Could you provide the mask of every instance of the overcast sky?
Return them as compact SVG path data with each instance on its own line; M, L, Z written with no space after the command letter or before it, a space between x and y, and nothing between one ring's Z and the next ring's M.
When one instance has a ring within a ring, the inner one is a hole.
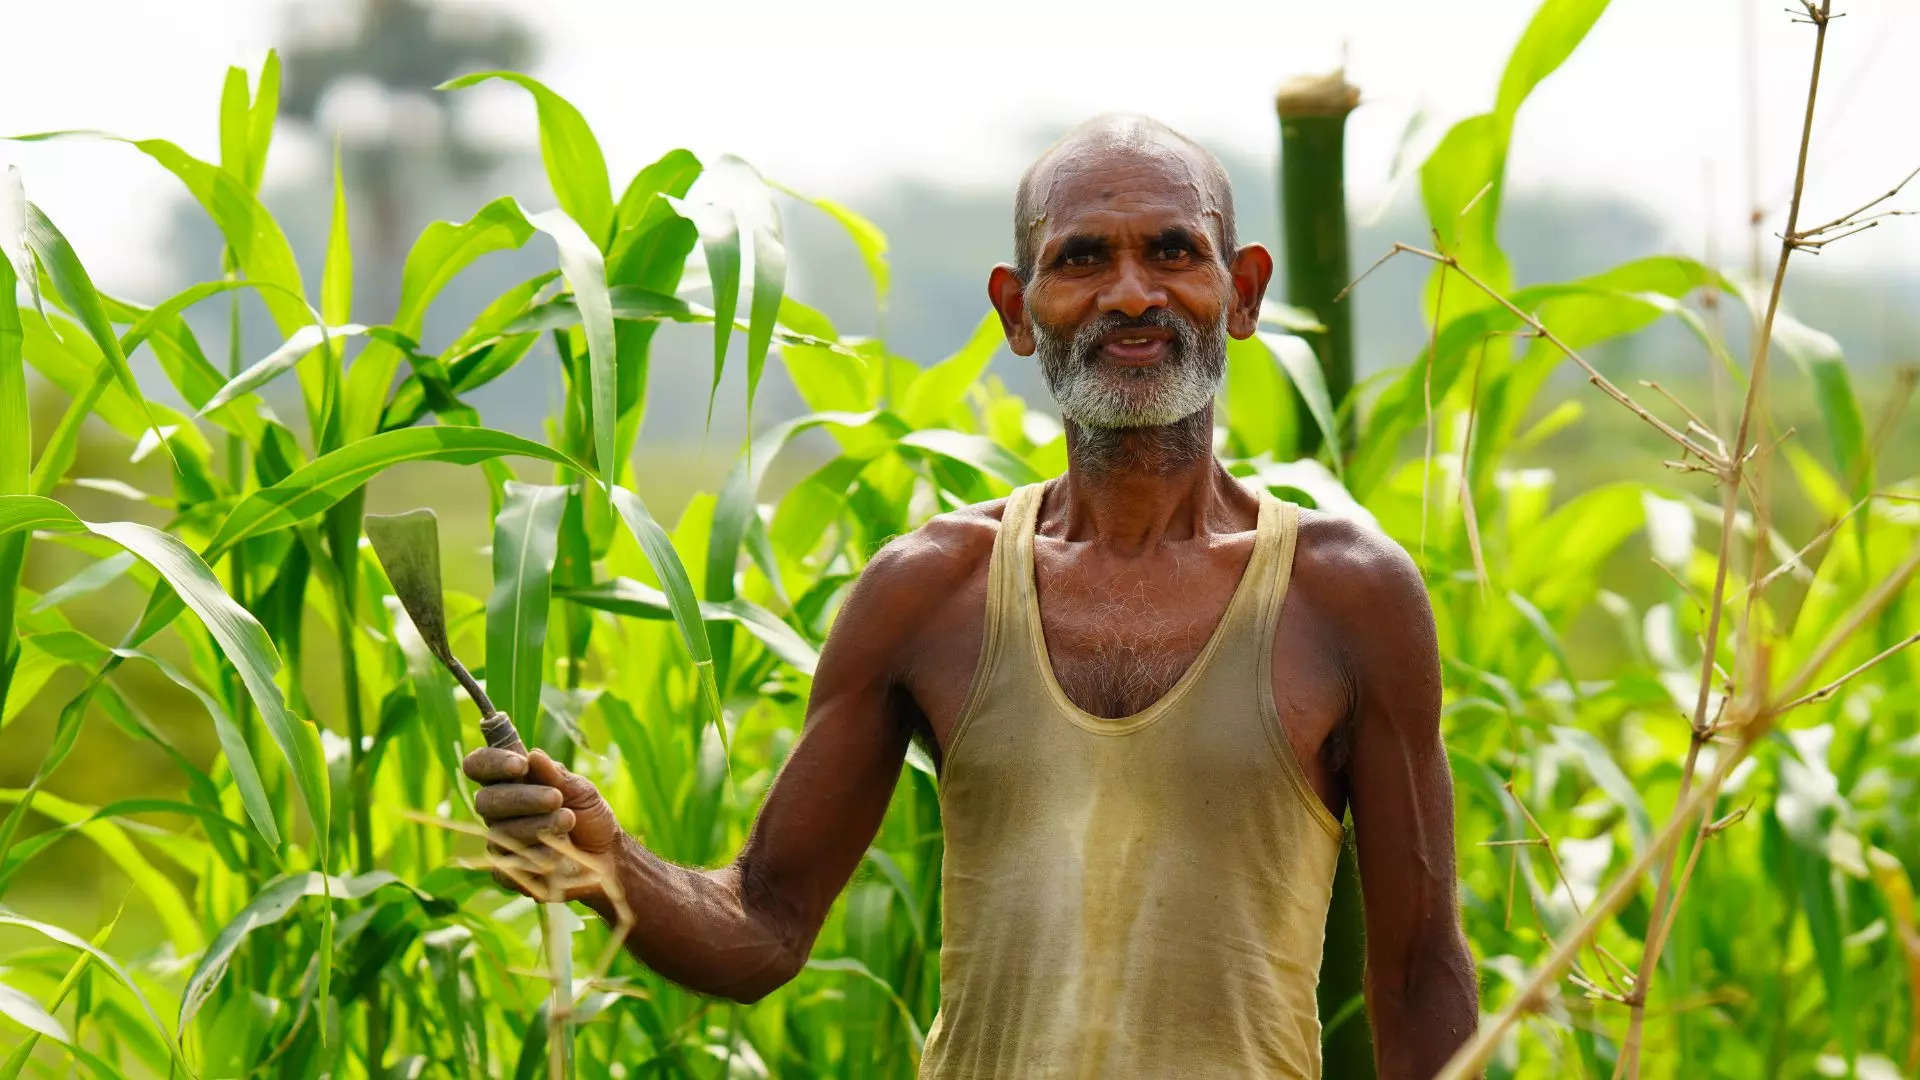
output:
M1389 163L1411 116L1425 112L1430 140L1454 120L1490 107L1504 58L1536 6L1533 0L1343 0L965 2L941 16L902 14L902 4L843 4L713 0L661 15L624 0L484 0L514 10L543 41L533 72L580 106L601 137L619 186L635 167L675 144L703 153L736 152L790 183L858 205L863 192L902 173L1011 193L1032 130L1055 131L1091 113L1119 108L1149 112L1217 148L1271 156L1276 139L1270 92L1286 75L1346 64L1368 103L1351 119L1349 169L1355 213L1367 214L1389 195ZM1790 23L1779 0L1616 0L1574 58L1535 93L1521 113L1509 170L1512 185L1622 194L1650 206L1670 227L1673 246L1703 251L1710 210L1724 262L1744 262L1747 179L1742 24L1751 19L1760 108L1759 189L1778 229L1789 189L1812 31ZM285 2L0 1L0 34L11 43L0 69L0 134L79 126L171 139L205 158L217 158L215 112L225 64L256 67L285 24ZM1911 0L1843 0L1829 42L1806 215L1822 221L1865 200L1920 163L1920 5ZM29 194L59 222L104 284L148 301L164 281L160 215L174 181L130 149L67 142L40 145L0 144L0 162L20 165ZM463 121L509 143L531 145L535 122L525 95L500 85L463 93ZM1892 221L1825 259L1920 268L1920 221ZM319 166L322 140L278 139L273 168L283 175ZM1920 207L1920 180L1902 202Z

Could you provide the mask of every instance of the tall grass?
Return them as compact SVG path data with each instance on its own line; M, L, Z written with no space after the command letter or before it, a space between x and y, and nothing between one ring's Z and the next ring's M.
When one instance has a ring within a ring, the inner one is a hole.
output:
M318 301L258 191L277 106L272 56L256 78L230 71L221 102L218 165L156 138L127 142L176 176L225 236L228 258L204 283L148 306L104 294L15 173L0 188L0 683L8 745L46 730L0 825L0 1075L533 1076L548 1070L552 989L535 905L491 884L457 757L478 738L452 681L427 652L360 534L362 517L431 463L436 505L488 507L492 587L447 596L452 643L530 737L599 783L631 830L666 859L711 866L731 857L800 726L816 655L842 593L877 546L930 516L1064 469L1059 426L985 373L1001 338L991 317L948 358L924 365L838 328L786 291L782 214L824 212L846 225L885 303L886 239L850 209L790 193L740 161L669 151L616 189L590 126L564 98L516 73L483 74L533 95L555 208L532 212L509 197L425 229L411 247L391 321L355 324L346 190L337 183ZM1790 359L1766 380L1811 402L1812 425L1781 431L1754 368L1733 361L1706 304L1766 313L1751 284L1683 256L1650 255L1573 282L1516 283L1497 244L1504 164L1525 97L1578 46L1604 2L1546 0L1508 61L1493 109L1455 125L1420 170L1440 263L1423 299L1432 345L1349 397L1295 418L1287 386L1326 399L1307 329L1291 313L1230 349L1223 445L1232 471L1300 502L1370 516L1421 559L1440 629L1466 926L1481 969L1489 1075L1911 1075L1920 1064L1920 953L1911 872L1920 862L1920 650L1906 650L1920 624L1920 477L1884 475L1885 439L1912 439L1903 401L1863 402L1832 339L1777 311L1759 341ZM578 930L560 994L579 1076L910 1076L938 998L940 830L932 763L915 749L878 837L795 983L748 1008L690 995L634 964L597 924ZM1535 464L1540 443L1617 406L1596 392L1554 403L1543 392L1568 356L1669 319L1693 330L1699 348L1667 358L1676 371L1713 369L1754 406L1744 441L1652 395L1646 413L1703 451L1666 470L1673 447L1617 439L1647 477L1570 491ZM651 336L663 321L711 326L713 376L744 362L751 401L771 359L810 411L756 432L719 492L698 494L668 529L634 493ZM555 268L508 289L449 342L423 342L425 315L448 280L478 258L536 243L555 251ZM542 441L491 429L467 396L520 364L557 365L566 391ZM60 797L83 739L164 759L170 770L95 806ZM183 313L215 303L261 306L288 344L249 364L237 341L203 342ZM76 845L98 853L105 917L49 900L48 855ZM833 441L785 491L767 481L808 430ZM1719 502L1713 486L1757 444L1775 464ZM128 362L145 349L185 410L150 399ZM139 461L108 482L75 471L104 447ZM51 430L31 431L30 390L66 403ZM260 392L296 386L300 416L281 419ZM35 557L79 553L85 568L50 580Z

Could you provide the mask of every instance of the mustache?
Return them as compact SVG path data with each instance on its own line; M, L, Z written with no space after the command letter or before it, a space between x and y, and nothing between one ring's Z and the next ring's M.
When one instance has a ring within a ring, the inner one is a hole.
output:
M1186 360L1199 336L1199 329L1188 320L1165 308L1152 308L1135 318L1116 313L1109 313L1099 316L1076 332L1072 344L1072 356L1082 364L1092 363L1101 339L1110 334L1133 330L1153 329L1170 331L1173 335L1168 344L1178 360Z

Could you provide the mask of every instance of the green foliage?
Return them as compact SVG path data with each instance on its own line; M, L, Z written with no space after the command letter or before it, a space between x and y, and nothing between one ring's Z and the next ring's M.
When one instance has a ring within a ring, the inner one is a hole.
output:
M991 315L950 358L926 366L836 328L789 292L776 195L799 198L733 158L707 165L677 149L636 173L617 202L593 131L574 107L531 78L488 72L530 91L556 209L530 214L509 197L425 229L409 251L392 320L355 325L346 192L336 174L318 312L308 304L290 246L257 197L279 89L271 55L254 91L236 70L222 93L219 166L157 139L131 142L180 179L226 238L229 272L149 308L98 294L76 253L9 175L0 202L0 725L52 731L27 788L1 792L0 1030L23 1038L1 1075L197 1075L538 1075L548 1039L536 906L499 891L484 870L459 755L476 740L467 710L358 541L367 484L402 480L418 461L480 469L491 500L492 587L447 594L448 632L503 707L603 789L628 828L665 859L711 867L733 856L802 725L815 662L840 600L874 550L938 512L996 497L1066 465L1059 426L984 373L1002 337ZM1465 921L1492 1011L1654 831L1676 799L1719 516L1686 478L1615 483L1569 492L1530 452L1581 418L1579 406L1535 404L1560 358L1539 340L1511 347L1518 320L1456 281L1426 297L1438 347L1335 402L1300 339L1270 332L1231 346L1223 413L1229 469L1301 503L1368 517L1419 557L1439 626ZM1711 816L1747 811L1706 839L1651 992L1645 1070L1652 1075L1796 1075L1912 1069L1919 956L1911 876L1920 863L1920 660L1909 651L1795 712L1730 783ZM793 984L746 1008L692 995L606 948L598 925L574 936L576 1063L581 1075L910 1077L938 1002L940 812L932 763L916 748L868 855ZM748 407L772 356L810 411L755 434L718 493L697 495L671 526L652 516L626 473L644 413L650 336L661 321L712 323L715 393L735 329L744 333ZM1422 187L1444 248L1498 289L1512 285L1496 236L1504 164L1521 100L1576 47L1605 4L1547 0L1508 64L1493 112L1461 122L1426 161ZM1773 664L1792 671L1920 540L1912 502L1874 499L1755 597L1756 624L1781 628ZM1649 936L1650 881L1491 1067L1499 1078L1610 1074L1624 1020L1618 974ZM1700 335L1704 363L1729 364L1690 297L1735 289L1708 266L1663 256L1510 293L1577 349L1675 318ZM1800 521L1837 519L1871 491L1920 495L1920 477L1889 478L1844 360L1823 334L1783 320L1781 343L1802 364L1825 458L1788 445ZM473 261L524 245L539 230L557 242L555 269L508 289L437 350L420 337L442 287ZM525 361L537 341L555 348L567 391L544 442L492 430L462 397ZM285 344L251 367L211 365L180 314L204 299L246 291L270 310ZM87 438L172 459L140 521L89 521L101 481L73 473ZM126 882L126 919L60 909L30 887L54 845L85 842ZM80 747L122 744L167 765L121 799L90 807L54 794ZM1920 619L1920 588L1911 585L1814 674L1831 680L1899 641ZM1321 432L1355 431L1350 452L1304 460L1285 385L1300 386ZM808 200L847 227L885 305L887 239L850 209ZM28 551L97 563L38 595L22 585ZM306 430L279 421L258 393L286 370L299 376ZM127 363L143 346L192 416L149 400ZM147 716L154 670L197 702L162 725ZM53 431L29 431L29 368L65 410ZM509 457L552 469L551 485L516 481ZM804 432L831 444L823 457L798 461ZM1437 436L1431 461L1408 446L1427 423ZM696 246L705 277L681 279Z

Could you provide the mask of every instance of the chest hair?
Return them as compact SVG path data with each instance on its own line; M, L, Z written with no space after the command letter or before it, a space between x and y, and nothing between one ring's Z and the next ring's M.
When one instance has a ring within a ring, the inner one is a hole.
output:
M1050 594L1052 603L1042 602L1042 622L1056 680L1072 702L1093 715L1109 718L1127 716L1151 706L1178 682L1205 644L1210 627L1191 614L1192 605L1179 603L1170 591L1139 585Z

